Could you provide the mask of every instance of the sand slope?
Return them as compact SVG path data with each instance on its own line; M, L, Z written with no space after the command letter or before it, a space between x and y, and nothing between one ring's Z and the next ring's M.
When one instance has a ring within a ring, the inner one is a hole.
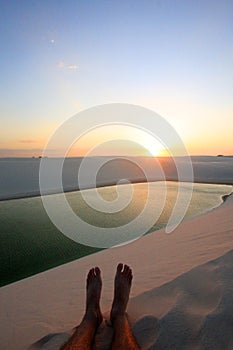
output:
M233 349L233 334L232 330L233 324L233 279L232 281L233 250L222 257L194 269L178 277L169 283L144 293L132 300L131 307L137 307L139 304L141 313L146 315L140 321L142 327L146 327L147 323L157 322L156 332L153 330L144 338L138 322L136 333L138 332L139 339L144 349ZM149 317L145 314L152 315Z
M131 300L131 307L140 310L141 316L138 321L133 324L133 331L142 349L233 349L233 334L232 330L233 324L233 281L231 278L232 274L233 250L221 257L194 269L178 277L172 281L160 287L155 288L136 297ZM66 333L61 333L48 336L37 342L31 349L59 349L60 344L70 336ZM101 327L97 336L97 343L100 349L109 349L109 345L110 341L105 340L106 333L111 340L112 336L112 331L106 324Z
M79 323L84 310L85 290L85 276L90 267L97 265L101 267L103 275L103 288L101 306L107 318L111 304L113 289L113 281L116 264L122 261L132 266L134 274L134 281L128 310L135 334L143 349L233 349L233 343L233 284L232 280L233 262L233 197L231 196L222 206L208 213L184 222L170 235L166 235L163 230L147 236L128 245L104 251L10 285L0 289L1 309L0 321L1 325L0 349L26 349L31 344L48 334L59 333L54 337L48 337L44 339L43 349L58 349L61 342L68 337L66 333ZM103 325L98 336L101 341L104 331L111 337L111 327ZM100 341L101 346L106 344Z

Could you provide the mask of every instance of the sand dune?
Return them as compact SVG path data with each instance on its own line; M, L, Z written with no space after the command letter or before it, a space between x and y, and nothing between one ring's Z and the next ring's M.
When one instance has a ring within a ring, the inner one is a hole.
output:
M229 349L233 349L233 334L232 330L233 322L233 283L232 279L233 257L233 250L222 257L200 266L178 277L172 281L162 286L143 293L131 301L131 307L136 307L140 305L141 314L150 315L150 319L146 316L140 320L142 326L135 325L135 334L139 333L139 339L143 349ZM145 327L148 321L155 324L156 332L152 328L145 339L140 327Z
M232 268L233 262L233 250L223 256L193 269L169 282L161 286L142 293L131 300L130 309L136 309L140 315L138 320L133 324L133 331L142 349L233 349L233 334L232 330L233 322L233 302L232 298L233 292ZM30 349L59 349L60 344L70 336L66 332L45 337ZM97 342L100 349L109 349L109 344L112 337L112 331L107 325L103 325L99 332ZM109 339L106 341L106 334Z
M233 302L232 298L233 292L232 268L233 262L233 250L223 256L193 269L188 272L161 286L145 292L132 299L130 309L136 309L140 314L139 319L133 324L133 331L142 349L220 349L233 349L233 334L232 330L233 322ZM62 333L47 337L37 343L30 349L59 349L60 344L70 336ZM98 344L100 349L109 349L109 343L112 337L112 332L109 330L107 325L103 325L98 335L100 339ZM109 341L104 340L106 335L103 330L105 328Z
M112 157L86 157L88 166L91 170L86 172L84 188L88 188L115 184L122 179L127 179L133 182L146 181L145 173L148 177L149 181L160 181L166 179L172 181L176 181L178 177L176 166L187 167L187 159L184 157L177 157L173 158L165 157L158 158L152 157L132 157L127 160L121 159L115 159ZM12 158L6 159L0 157L0 200L4 200L12 198L20 198L40 195L39 177L40 165L40 159L21 158L23 159ZM233 157L195 156L191 158L194 175L194 182L233 184L232 176L233 168ZM65 191L70 191L78 189L77 176L78 171L83 158L66 158L63 170L63 187ZM98 169L100 158L104 164L99 170L94 184L92 177L93 169ZM53 180L45 193L56 193L60 191L55 187ZM51 164L57 164L58 160L55 158L45 160ZM190 181L190 178L186 179L184 173L184 177L179 178L179 181ZM161 166L164 172L164 177L161 172Z
M103 251L7 286L0 289L1 307L1 333L0 348L6 350L17 349L26 349L41 338L48 336L32 348L58 349L60 345L69 335L70 330L78 324L84 311L85 291L85 276L90 267L99 265L102 270L104 284L101 303L106 319L111 305L113 290L113 281L116 265L120 260L133 267L134 281L128 310L134 332L143 349L233 349L232 331L233 321L232 281L233 261L233 198L232 196L221 206L208 213L184 222L170 235L165 234L163 230L156 232L128 245ZM104 350L103 334L107 333L107 343L111 338L111 328L104 323L98 335L99 348Z

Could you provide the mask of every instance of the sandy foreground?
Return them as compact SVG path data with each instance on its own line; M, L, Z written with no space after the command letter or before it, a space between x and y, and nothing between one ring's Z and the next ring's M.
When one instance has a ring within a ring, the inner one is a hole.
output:
M233 196L230 196L225 203L210 212L183 222L174 232L168 236L163 229L125 246L109 249L1 288L0 293L1 306L0 321L0 349L8 350L17 349L27 349L32 344L45 337L42 341L33 346L33 349L58 349L68 336L73 327L79 324L84 311L85 299L85 281L88 270L93 266L98 266L102 269L103 287L101 305L104 316L108 319L113 293L113 281L117 263L121 261L130 265L133 270L134 278L128 310L134 333L143 349L233 349L233 200ZM104 322L97 335L97 342L100 349L107 349L112 333L112 328Z

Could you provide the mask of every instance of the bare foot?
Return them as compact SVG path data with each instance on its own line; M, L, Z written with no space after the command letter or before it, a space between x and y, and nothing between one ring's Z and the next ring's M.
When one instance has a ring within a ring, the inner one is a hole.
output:
M98 326L101 323L103 318L100 309L100 305L99 305L102 286L102 282L100 268L96 267L91 269L90 270L87 276L86 287L86 318L95 318L97 322Z
M117 265L117 270L115 278L114 287L114 298L110 315L111 322L113 323L117 317L126 315L125 314L129 298L133 275L132 277L132 271L128 265L124 265L121 263Z

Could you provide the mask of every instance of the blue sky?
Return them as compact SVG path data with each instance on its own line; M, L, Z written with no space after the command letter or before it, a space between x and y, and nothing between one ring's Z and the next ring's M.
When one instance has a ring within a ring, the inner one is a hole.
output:
M137 104L151 109L163 116L179 133L191 154L233 154L232 140L233 120L233 1L198 0L130 1L77 1L0 1L0 45L1 49L0 74L1 78L0 91L0 112L1 118L0 155L38 155L54 129L69 117L86 108L104 103L121 102Z

